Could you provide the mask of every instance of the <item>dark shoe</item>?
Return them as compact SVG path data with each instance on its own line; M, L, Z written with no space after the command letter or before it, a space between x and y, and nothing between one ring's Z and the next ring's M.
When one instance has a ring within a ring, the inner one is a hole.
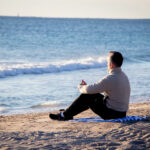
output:
M49 117L54 120L63 121L72 120L74 118L69 116L68 117L64 116L66 117L62 117L60 113L58 114L49 114Z
M63 112L65 111L65 109L61 109L58 111Z

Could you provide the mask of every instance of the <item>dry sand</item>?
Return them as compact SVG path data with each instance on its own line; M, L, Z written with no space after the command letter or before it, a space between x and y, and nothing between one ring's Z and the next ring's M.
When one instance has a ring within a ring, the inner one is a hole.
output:
M137 149L145 150L150 149L150 121L144 121L125 123L107 123L109 122L93 123L74 122L54 121L49 119L49 113L38 113L34 114L29 114L6 116L0 116L0 149L51 149L91 149L114 150L116 149L121 150L132 150ZM142 103L138 104L131 104L129 110L128 115L134 115L143 116L150 115L150 103ZM75 118L96 116L89 110L76 116Z

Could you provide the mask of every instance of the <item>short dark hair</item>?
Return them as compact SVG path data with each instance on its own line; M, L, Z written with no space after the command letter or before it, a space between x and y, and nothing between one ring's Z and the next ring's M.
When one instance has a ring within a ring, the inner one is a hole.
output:
M121 53L116 51L110 51L109 54L111 54L110 57L110 61L117 67L121 67L123 62L123 57Z

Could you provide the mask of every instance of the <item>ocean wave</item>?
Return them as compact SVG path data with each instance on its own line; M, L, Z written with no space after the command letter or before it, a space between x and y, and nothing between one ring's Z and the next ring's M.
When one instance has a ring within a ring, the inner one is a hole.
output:
M14 63L10 64L6 63L1 63L0 66L0 78L4 78L10 76L14 76L24 74L36 74L53 73L67 71L71 71L84 69L99 68L106 66L106 57L101 57L97 58L87 57L89 58L75 60L71 60L59 62L55 62L49 63L50 62L38 63Z
M61 105L61 103L57 101L50 101L52 102L48 102L41 104L39 104L31 106L31 108L34 108L32 109L36 108L49 107L56 107Z

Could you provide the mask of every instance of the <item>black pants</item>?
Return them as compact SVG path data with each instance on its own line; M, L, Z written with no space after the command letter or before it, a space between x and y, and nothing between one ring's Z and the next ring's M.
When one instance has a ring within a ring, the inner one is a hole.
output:
M122 118L126 116L126 112L120 112L113 110L109 108L107 108L106 104L106 100L103 95L98 93L99 94L81 94L68 108L64 111L64 115L67 116L74 116L90 108L91 110L102 118L106 120L107 119L111 119Z

